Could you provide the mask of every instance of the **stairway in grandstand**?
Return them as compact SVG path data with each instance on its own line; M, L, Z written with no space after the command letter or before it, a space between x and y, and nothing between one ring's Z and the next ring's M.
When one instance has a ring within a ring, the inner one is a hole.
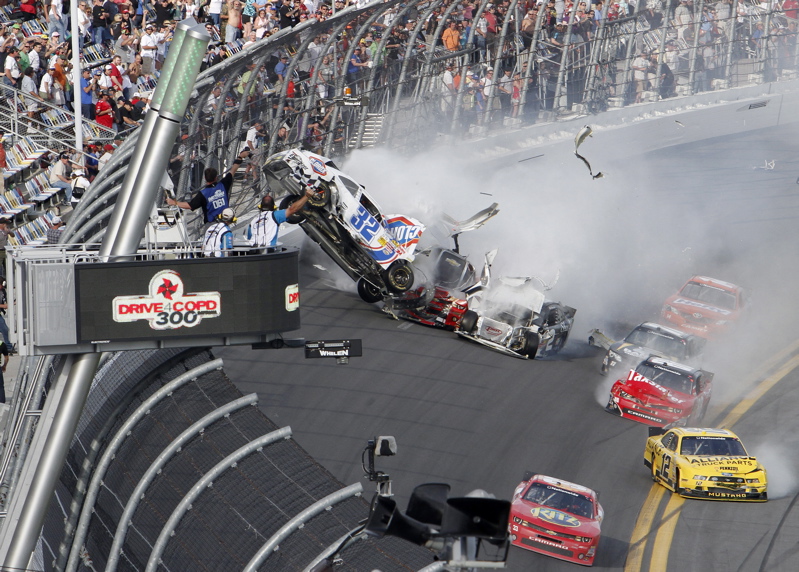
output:
M360 146L364 148L369 147L374 147L378 143L383 126L384 120L384 116L381 114L369 113L364 124L364 129ZM348 139L348 148L352 149L358 147L358 135L357 131Z

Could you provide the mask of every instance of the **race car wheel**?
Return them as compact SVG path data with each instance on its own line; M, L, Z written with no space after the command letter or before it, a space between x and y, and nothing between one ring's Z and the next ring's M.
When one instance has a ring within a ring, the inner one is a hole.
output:
M313 194L313 197L308 199L308 204L315 208L323 208L328 205L330 197L330 191L327 183L319 181L321 182Z
M375 303L381 300L382 296L380 290L372 284L364 279L362 278L357 281L357 291L362 300L368 303Z
M650 464L651 470L651 477L653 481L657 483L658 481L657 473L655 465L654 458Z
M295 202L301 198L297 195L288 195L282 199L279 205L279 210L283 210L287 209ZM305 216L301 211L291 215L287 218L287 222L291 224L297 224L305 220Z
M387 285L390 291L400 294L406 292L412 287L414 280L414 276L413 269L407 261L403 260L397 260L385 271L384 276Z
M679 486L680 480L680 474L679 469L676 469L675 471L674 492L679 495L683 494L684 491L682 487Z
M467 310L463 315L460 325L460 330L466 333L471 333L475 330L477 323L478 317L479 317L477 313L471 310Z
M529 331L525 333L524 343L520 353L528 357L528 359L534 359L536 356L540 342L540 338L538 334L534 332Z

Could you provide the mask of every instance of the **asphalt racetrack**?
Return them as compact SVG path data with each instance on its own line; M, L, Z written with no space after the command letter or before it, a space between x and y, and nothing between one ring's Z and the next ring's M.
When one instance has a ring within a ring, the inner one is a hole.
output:
M606 513L595 569L639 571L796 571L799 567L797 494L799 490L799 391L797 305L799 278L799 164L796 128L791 126L693 144L636 157L632 141L602 141L598 133L579 150L607 178L592 181L567 144L544 151L545 157L521 164L529 173L524 197L514 193L502 178L482 180L480 190L461 187L462 195L476 200L456 214L468 217L480 193L489 189L504 211L463 244L478 267L481 253L496 245L503 252L523 253L535 272L561 275L549 296L578 309L575 327L563 352L555 358L531 362L504 356L443 331L392 319L359 299L354 289L312 243L305 241L301 273L302 337L309 339L362 338L364 355L343 366L326 359L305 360L300 349L254 351L244 347L217 350L228 374L243 392L258 391L262 411L279 425L291 425L295 440L345 484L362 481L361 453L369 437L391 434L397 438L398 456L378 459L377 468L390 474L398 502L403 508L415 484L447 481L456 497L478 488L508 499L527 469L580 483L597 490ZM603 410L610 382L598 374L602 352L586 344L589 329L599 327L616 338L641 321L657 318L663 300L695 272L748 286L753 296L750 310L734 333L710 342L703 366L716 374L706 425L731 427L769 470L770 502L761 504L681 501L651 482L642 457L647 427L615 417ZM575 565L511 547L508 570L575 570ZM387 200L373 180L367 187L383 205ZM370 175L354 173L362 183Z

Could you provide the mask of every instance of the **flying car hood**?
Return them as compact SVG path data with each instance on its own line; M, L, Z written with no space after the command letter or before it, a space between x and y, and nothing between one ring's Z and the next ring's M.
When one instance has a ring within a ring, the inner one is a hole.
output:
M421 236L426 228L424 224L413 218L398 214L388 215L385 219L386 225L389 231L392 235L403 248L408 255L413 254Z

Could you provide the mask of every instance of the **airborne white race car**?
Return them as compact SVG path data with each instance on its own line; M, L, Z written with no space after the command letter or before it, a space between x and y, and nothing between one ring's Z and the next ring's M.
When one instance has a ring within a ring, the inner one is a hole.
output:
M376 203L361 185L344 173L329 159L304 150L294 149L274 154L266 160L263 169L273 193L278 197L285 195L280 204L282 210L295 201L310 187L316 191L316 196L308 201L308 206L288 221L297 224L356 282L360 297L369 303L407 292L412 287L414 280L413 262L415 248L426 227L416 219L402 215L383 215Z

